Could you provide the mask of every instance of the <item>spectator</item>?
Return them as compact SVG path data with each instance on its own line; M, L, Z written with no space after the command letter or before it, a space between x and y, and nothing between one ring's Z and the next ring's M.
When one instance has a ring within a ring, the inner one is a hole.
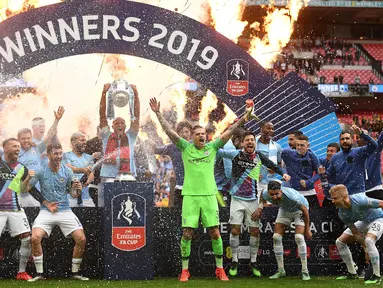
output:
M287 69L287 65L285 61L284 60L281 64L281 70L282 76L284 76Z
M360 56L361 56L359 49L358 51L357 49L354 53L355 60L357 61L358 65L359 65Z
M320 84L325 84L326 80L326 78L323 74L321 77L320 75Z
M374 84L374 81L373 77L370 77L369 82L369 84Z
M354 79L354 84L359 84L360 86L360 78L358 74L357 73Z
M351 65L353 60L353 57L351 52L350 50L347 54L347 65Z

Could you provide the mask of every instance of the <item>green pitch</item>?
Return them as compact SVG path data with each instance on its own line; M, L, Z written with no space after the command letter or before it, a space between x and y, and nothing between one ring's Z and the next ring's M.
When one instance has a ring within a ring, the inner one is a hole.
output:
M113 281L101 280L79 281L75 281L63 279L47 280L34 283L27 283L20 281L6 279L4 280L0 279L0 287L8 288L45 287L53 288L60 287L70 288L74 287L89 288L98 287L151 288L171 288L176 287L199 288L205 287L214 288L219 288L228 287L233 288L256 287L253 285L262 285L260 287L271 288L275 287L294 288L308 288L312 287L319 288L327 288L332 287L336 288L367 287L362 280L337 281L334 277L318 277L312 276L311 281L303 281L298 277L288 277L277 280L270 280L265 277L260 278L242 277L235 278L228 282L219 281L214 278L192 278L186 283L180 283L176 278L157 278L151 281ZM372 288L378 285L371 285Z

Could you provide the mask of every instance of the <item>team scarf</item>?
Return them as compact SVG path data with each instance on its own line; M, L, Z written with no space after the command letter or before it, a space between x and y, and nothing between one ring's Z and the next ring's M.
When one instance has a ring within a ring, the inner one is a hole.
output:
M115 165L117 164L117 157L118 153L117 152L119 148L120 152L119 158L129 160L126 162L120 163L120 167L119 171L125 173L130 173L130 152L129 141L127 136L125 133L121 136L120 140L120 144L116 133L112 133L109 138L107 144L105 152L105 156L109 159L108 163Z
M22 164L18 163L13 169L5 162L5 159L1 159L2 161L11 173L6 175L8 176L6 177L2 177L7 180L5 185L8 185L7 189L9 189L13 191L18 194L21 193L21 183L25 172L25 168Z

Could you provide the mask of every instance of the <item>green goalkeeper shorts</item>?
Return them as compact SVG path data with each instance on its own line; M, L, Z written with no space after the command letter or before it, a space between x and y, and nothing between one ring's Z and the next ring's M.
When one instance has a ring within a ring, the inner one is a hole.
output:
M219 225L219 210L216 195L204 195L200 196L194 195L183 195L182 214L182 227L198 228L200 216L201 216L201 221L204 228L213 227Z

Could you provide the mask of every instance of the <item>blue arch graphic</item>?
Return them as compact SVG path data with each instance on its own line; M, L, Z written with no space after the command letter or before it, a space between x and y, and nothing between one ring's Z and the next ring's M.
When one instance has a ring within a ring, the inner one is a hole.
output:
M188 17L152 5L120 0L95 0L81 1L75 0L47 6L25 12L0 23L0 65L4 74L16 74L43 63L68 56L93 53L109 53L130 55L145 58L171 67L191 77L213 92L237 114L243 114L245 99L254 98L256 114L261 118L273 121L276 127L276 139L280 139L283 145L287 131L301 129L309 131L318 143L316 152L323 152L324 144L334 140L331 135L339 133L339 127L334 112L334 104L293 72L278 81L273 80L262 67L245 51L231 41L212 29ZM249 127L257 132L259 126L250 122ZM315 127L319 126L331 127L331 131ZM155 79L155 74L150 79Z

